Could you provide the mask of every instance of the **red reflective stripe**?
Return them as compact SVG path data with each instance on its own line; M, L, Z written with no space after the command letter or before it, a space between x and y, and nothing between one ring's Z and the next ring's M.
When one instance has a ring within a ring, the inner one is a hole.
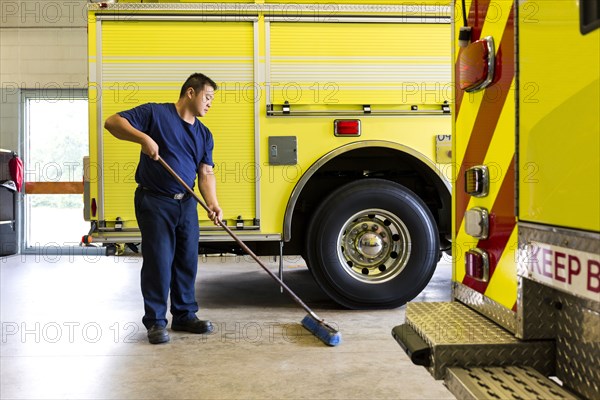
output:
M491 280L499 260L503 253L516 224L515 215L515 168L514 164L515 160L513 156L505 175L498 194L490 211L490 230L488 239L479 241L477 247L488 252L490 265L489 276ZM484 293L489 282L480 282L466 276L463 280L463 284L467 285L480 293Z
M464 174L465 170L475 165L481 165L484 160L494 133L505 102L509 94L510 86L515 75L514 67L514 5L513 3L496 58L496 70L498 81L484 91L484 97L477 115L456 181L455 214L456 230L460 228L470 198L464 191ZM497 133L515 135L514 131L509 133L503 132Z
M471 39L472 42L479 40L484 22L486 17L490 1L491 0L474 0L471 4L467 19L468 25L472 28ZM464 93L464 91L459 88L460 83L458 65L458 57L455 67L455 118L457 118ZM459 49L459 56L462 51L462 49Z

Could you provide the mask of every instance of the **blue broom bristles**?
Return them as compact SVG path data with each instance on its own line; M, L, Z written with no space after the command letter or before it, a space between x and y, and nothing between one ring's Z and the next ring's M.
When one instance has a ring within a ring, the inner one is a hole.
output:
M309 313L303 319L301 323L304 327L323 342L329 346L336 346L341 343L341 333L323 323L323 322L315 320Z

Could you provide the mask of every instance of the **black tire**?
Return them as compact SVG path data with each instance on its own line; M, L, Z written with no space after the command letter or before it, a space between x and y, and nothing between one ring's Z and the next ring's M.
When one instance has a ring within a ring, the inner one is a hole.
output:
M402 305L414 298L425 288L434 272L440 258L439 237L435 221L430 211L421 199L406 187L390 181L379 179L366 179L342 186L329 195L320 205L312 217L307 231L306 252L311 272L319 285L334 301L348 308L357 309L394 308Z

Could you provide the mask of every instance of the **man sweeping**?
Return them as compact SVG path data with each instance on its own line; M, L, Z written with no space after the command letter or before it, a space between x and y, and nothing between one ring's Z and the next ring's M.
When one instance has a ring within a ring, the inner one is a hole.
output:
M198 305L195 298L195 282L197 270L199 232L197 202L185 190L156 160L160 157L169 164L188 186L193 188L197 174L199 190L209 209L208 216L216 225L224 216L217 199L212 155L214 144L211 132L197 117L204 117L211 107L217 85L212 79L200 73L194 73L183 83L177 103L148 103L110 116L105 122L105 128L116 138L141 144L140 158L135 177L138 184L134 197L136 217L141 232L143 263L141 273L141 286L145 311L142 321L148 331L149 342L153 344L165 343L170 340L167 330L167 303L170 295L172 320L171 329L201 334L213 332L212 322L197 318Z

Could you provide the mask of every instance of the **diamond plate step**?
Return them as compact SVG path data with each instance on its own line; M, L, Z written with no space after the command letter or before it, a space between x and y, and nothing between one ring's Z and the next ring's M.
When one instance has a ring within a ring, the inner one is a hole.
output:
M435 379L444 379L447 368L455 366L462 367L478 367L520 365L532 367L547 376L553 375L555 366L555 342L551 340L522 341L487 318L458 302L429 303L422 302L418 303L408 303L406 311L406 322L424 342L428 344L431 350L428 368Z
M574 400L579 398L567 391L554 382L547 378L531 367L513 366L503 367L465 368L455 367L449 368L445 380L445 384L453 395L462 400L505 400L538 400L557 399Z

